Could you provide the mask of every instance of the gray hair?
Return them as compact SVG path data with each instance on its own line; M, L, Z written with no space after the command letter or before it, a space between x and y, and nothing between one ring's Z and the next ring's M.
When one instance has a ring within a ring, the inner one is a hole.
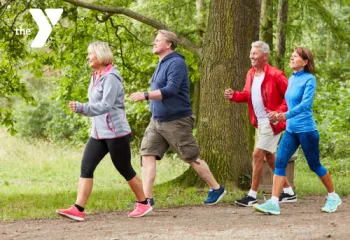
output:
M89 44L88 48L88 52L89 54L92 53L96 54L96 56L98 60L101 64L107 65L112 64L113 60L113 54L109 46L106 42L97 41L90 44Z
M262 41L256 41L252 43L251 46L254 47L261 47L263 53L267 53L268 54L270 53L270 49L268 44Z
M171 49L173 50L177 47L178 43L178 40L177 35L173 32L165 30L159 30L158 33L160 33L164 34L165 38L166 41L171 43Z

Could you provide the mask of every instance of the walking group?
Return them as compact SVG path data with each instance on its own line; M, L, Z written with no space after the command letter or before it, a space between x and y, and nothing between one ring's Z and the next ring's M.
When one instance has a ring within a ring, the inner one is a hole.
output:
M95 42L89 45L87 58L90 68L94 69L88 89L88 103L69 101L69 107L72 111L92 118L91 136L86 146L82 159L77 198L74 205L67 209L60 209L55 212L61 215L77 221L84 221L84 209L93 187L93 175L96 167L108 152L116 169L126 180L135 196L134 210L129 213L128 217L141 217L152 211L155 203L153 196L153 187L156 175L156 163L163 158L169 147L173 148L184 162L188 163L210 187L207 198L202 202L207 205L215 205L227 194L225 188L217 182L205 161L200 158L200 150L192 134L194 120L190 99L190 85L187 67L183 56L174 51L178 43L176 33L160 29L153 43L153 53L159 56L159 61L150 83L151 91L131 93L130 97L134 102L149 101L152 116L141 143L142 180L138 177L131 164L130 137L132 133L125 114L123 79L116 67L112 65L114 55L106 42ZM258 129L258 139L253 154L253 168L251 188L247 195L234 203L242 206L251 207L260 212L271 214L280 214L279 202L297 202L297 197L286 177L286 169L288 162L299 146L301 146L310 169L318 175L328 192L327 200L321 211L334 213L342 201L335 192L330 175L320 162L319 155L319 136L313 116L312 107L316 86L316 80L312 74L315 68L312 52L304 47L296 47L290 58L290 64L293 74L288 80L283 72L268 64L269 46L264 41L252 42L250 57L252 67L246 75L246 83L242 92L226 89L224 93L224 98L237 103L247 103L251 124ZM262 204L257 204L257 193L263 170L264 160L274 172L271 199ZM284 133L278 147L277 146L283 131Z

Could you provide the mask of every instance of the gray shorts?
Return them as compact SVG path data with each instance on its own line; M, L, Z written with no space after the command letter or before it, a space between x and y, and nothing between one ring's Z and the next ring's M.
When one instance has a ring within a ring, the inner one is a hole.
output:
M266 151L271 153L275 153L277 149L277 147L280 137L281 133L274 135L274 134L269 122L265 122L267 123L260 124L258 127L258 139L255 147Z
M141 145L141 156L156 156L157 160L163 159L162 158L170 146L175 150L180 158L184 161L188 163L196 161L198 159L200 152L198 145L192 134L192 132L194 125L194 116L189 116L177 120L162 122L151 119L151 121L148 126L143 137Z

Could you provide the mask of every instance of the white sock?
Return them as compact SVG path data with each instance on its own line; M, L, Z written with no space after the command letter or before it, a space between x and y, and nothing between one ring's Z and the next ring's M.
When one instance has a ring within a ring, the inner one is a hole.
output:
M283 192L287 194L294 195L294 192L291 186L287 188L283 188Z
M330 193L328 193L328 197L337 197L337 193L336 195L335 191L334 191Z
M248 194L248 196L250 196L256 199L257 197L257 192L251 189L250 190Z
M278 206L279 202L279 198L275 196L273 196L271 197L271 201L273 204L277 204Z

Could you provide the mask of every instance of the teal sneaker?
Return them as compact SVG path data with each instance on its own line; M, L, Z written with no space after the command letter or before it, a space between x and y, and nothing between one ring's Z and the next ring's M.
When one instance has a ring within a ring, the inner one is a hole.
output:
M279 215L280 213L280 208L278 204L273 204L271 200L267 200L265 203L261 204L257 204L253 205L253 208L257 211L268 214L273 215Z
M337 197L327 197L327 199L325 205L321 210L323 212L332 213L330 212L334 212L338 209L336 208L341 205L342 201L338 195L335 196Z

